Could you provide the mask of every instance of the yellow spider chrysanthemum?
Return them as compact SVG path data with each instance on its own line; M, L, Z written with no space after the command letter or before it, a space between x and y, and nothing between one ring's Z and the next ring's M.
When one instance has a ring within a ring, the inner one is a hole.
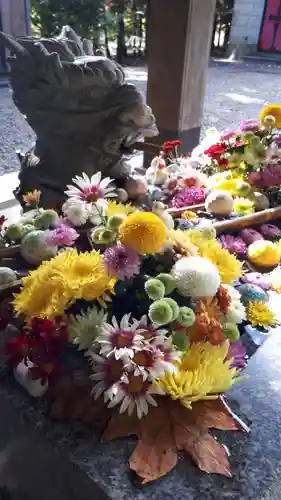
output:
M157 385L167 393L173 400L179 400L183 406L190 408L193 402L201 400L215 399L230 388L234 383L240 379L236 376L240 373L236 368L230 368L231 361L226 359L229 345L226 341L222 346L217 347L205 342L202 343L194 343L183 357L179 366L179 370L174 372L165 372L165 374L159 381Z
M140 254L154 254L160 251L163 247L167 239L166 231L166 227L163 221L156 215L150 212L137 212L132 214L131 214L124 220L119 229L119 239L123 245L134 250Z
M233 282L241 277L243 273L242 269L243 263L238 260L234 255L230 254L228 250L221 247L219 243L215 241L209 241L208 244L202 245L199 250L199 254L212 262L217 268L219 272L221 278L221 282L227 284L233 284Z
M247 319L253 327L257 326L262 327L268 329L276 324L275 317L274 313L270 310L267 304L259 302L249 302L246 308Z
M248 215L254 213L255 209L255 206L253 201L249 200L246 198L237 198L234 200L233 211L236 213L243 216Z
M103 257L97 252L87 252L78 254L77 250L68 249L58 254L53 260L42 263L39 268L31 272L23 281L23 287L20 293L15 296L14 304L16 312L24 315L30 318L34 317L47 318L51 319L64 313L67 308L78 299L91 300L95 300L99 301L101 305L105 306L105 301L113 291L116 279L110 276L103 263Z
M262 110L259 117L261 124L265 125L264 124L266 116L272 116L275 118L275 122L274 127L279 128L281 128L281 105L279 104L271 104L262 109Z
M130 203L126 204L119 203L113 200L108 200L108 205L106 209L106 216L109 217L117 215L127 215L134 212L136 210L135 209Z

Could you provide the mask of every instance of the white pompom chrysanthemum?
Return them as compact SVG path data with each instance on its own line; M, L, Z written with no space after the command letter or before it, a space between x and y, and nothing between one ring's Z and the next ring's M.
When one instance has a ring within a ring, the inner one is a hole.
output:
M62 207L62 210L64 215L74 226L79 227L83 225L87 222L89 215L85 202L79 200L75 200L71 198L65 202Z
M195 298L206 297L213 297L216 293L220 284L220 276L217 268L207 259L200 257L184 257L176 262L173 267L171 273L175 280L178 290L181 295Z

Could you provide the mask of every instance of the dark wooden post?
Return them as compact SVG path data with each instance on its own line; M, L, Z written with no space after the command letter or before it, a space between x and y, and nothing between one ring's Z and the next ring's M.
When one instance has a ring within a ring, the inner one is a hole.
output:
M147 99L155 115L160 134L156 140L157 144L167 140L182 139L185 151L190 151L198 144L204 103L205 87L205 78L209 59L211 39L216 0L150 0L148 43L148 86Z

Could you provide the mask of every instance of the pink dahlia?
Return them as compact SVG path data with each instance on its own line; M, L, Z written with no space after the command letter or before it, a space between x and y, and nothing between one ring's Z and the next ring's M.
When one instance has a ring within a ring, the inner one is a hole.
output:
M257 131L260 127L260 124L258 120L253 119L249 119L247 120L242 120L240 124L240 131L244 133L245 132L251 131L253 132Z
M222 247L226 249L231 253L243 258L246 256L246 245L244 241L241 237L237 237L230 235L226 234L222 234L218 239L218 241L221 245Z
M245 367L246 365L246 351L244 346L241 340L238 340L238 341L231 343L229 349L228 353L227 358L232 360L231 363L231 368L236 368L241 369Z
M139 274L140 268L140 258L138 254L133 249L129 249L122 245L116 245L107 248L104 253L104 263L107 268L111 274L121 280L129 279L135 275Z
M45 231L45 240L48 245L53 246L51 245L58 246L71 246L76 240L79 236L79 233L73 228L66 224L62 223L54 230L49 230Z
M185 188L180 191L174 195L170 202L170 207L175 208L181 208L187 206L195 205L200 204L204 202L206 197L206 189L202 188Z

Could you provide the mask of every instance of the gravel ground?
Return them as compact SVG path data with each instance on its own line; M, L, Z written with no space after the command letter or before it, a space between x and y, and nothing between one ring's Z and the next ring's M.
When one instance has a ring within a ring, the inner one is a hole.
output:
M208 70L202 133L210 127L216 127L220 129L228 129L234 127L244 118L255 118L263 105L274 102L281 103L281 64L251 61L246 63L233 63L212 61ZM0 175L20 169L15 152L18 149L25 151L32 146L33 134L31 130L12 102L11 92L8 88L2 87L0 81ZM145 95L147 74L145 69L137 68L126 68L128 81L135 84Z

